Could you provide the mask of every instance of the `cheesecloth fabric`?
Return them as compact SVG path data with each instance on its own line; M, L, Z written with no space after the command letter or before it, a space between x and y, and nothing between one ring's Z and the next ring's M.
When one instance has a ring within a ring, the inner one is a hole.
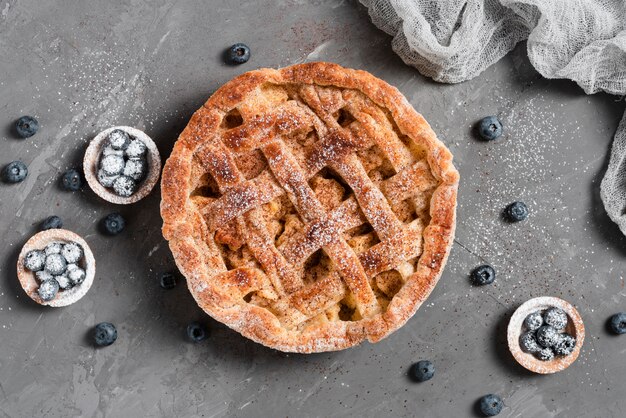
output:
M547 78L564 78L574 80L588 95L601 91L617 95L626 95L626 0L360 0L368 9L373 23L382 30L393 36L392 47L405 63L415 67L424 75L445 83L457 83L473 78L508 53L520 41L527 40L527 50L530 61L537 71ZM626 235L626 113L615 135L608 169L601 184L601 197L609 215Z

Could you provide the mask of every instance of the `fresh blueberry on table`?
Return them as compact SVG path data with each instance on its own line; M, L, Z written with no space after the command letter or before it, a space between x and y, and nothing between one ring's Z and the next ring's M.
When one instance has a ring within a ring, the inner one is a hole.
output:
M60 217L54 215L47 218L41 223L40 228L42 230L59 229L63 227L63 223Z
M207 332L204 326L196 322L191 322L187 327L187 335L189 339L193 342L197 343L203 341L207 336Z
M98 346L102 347L109 346L115 342L117 338L117 332L116 327L111 323L107 322L103 322L96 325L94 329L94 343Z
M539 312L533 312L526 317L524 321L524 324L529 331L535 331L541 327L544 323L543 315Z
M124 230L125 226L125 220L120 213L112 213L103 218L102 224L104 231L109 235L116 235L120 233Z
M496 273L494 269L489 265L482 265L475 268L470 274L471 280L474 285L485 285L493 283L496 277Z
M422 360L413 364L410 369L410 377L415 381L419 382L423 382L429 380L434 376L435 371L434 364L430 361L426 360Z
M621 312L613 315L610 319L610 327L612 331L616 334L622 334L626 333L626 312Z
M489 417L498 415L501 411L503 407L503 402L501 398L497 395L493 394L488 394L479 399L479 406L481 413L485 416Z
M519 222L524 220L529 216L529 211L526 205L523 202L517 201L510 204L506 207L504 212L506 219L510 222Z
M59 283L53 278L41 283L38 289L38 293L40 298L44 301L51 301L57 294L59 290Z
M23 162L19 161L13 161L4 167L2 171L2 178L4 182L9 183L18 183L23 181L27 177L28 173L28 168Z
M237 43L229 47L226 51L226 59L228 63L233 64L242 64L246 62L250 59L251 54L250 50L248 46L242 43Z
M563 330L567 326L568 320L567 315L561 308L553 307L546 310L544 314L544 320L546 324L551 326L558 330Z
M176 278L174 274L170 272L165 272L160 274L160 286L164 289L171 289L175 287L177 283L177 282Z
M17 133L20 138L27 138L31 137L36 134L39 128L39 124L37 120L33 117L29 116L22 116L17 120L15 124L15 128Z
M479 136L483 139L487 141L494 140L501 136L503 131L503 127L501 121L495 116L487 116L479 121L477 127Z
M78 191L82 186L82 177L79 171L75 169L68 169L62 176L62 186L64 190L71 191Z

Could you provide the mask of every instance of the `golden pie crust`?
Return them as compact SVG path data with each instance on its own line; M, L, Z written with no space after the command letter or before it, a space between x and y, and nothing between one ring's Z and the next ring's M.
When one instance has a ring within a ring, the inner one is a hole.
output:
M161 211L164 235L198 305L211 316L254 341L282 351L307 353L345 349L366 339L375 343L405 324L434 288L449 254L454 234L458 173L452 163L452 154L397 89L364 71L347 69L335 64L318 62L295 65L281 69L262 69L245 73L222 86L193 116L176 143L163 171Z

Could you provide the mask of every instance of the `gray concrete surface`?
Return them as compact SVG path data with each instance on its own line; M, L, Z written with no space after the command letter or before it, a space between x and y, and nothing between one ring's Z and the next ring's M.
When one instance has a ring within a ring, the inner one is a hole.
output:
M624 284L626 240L609 220L599 199L599 182L603 174L613 133L626 106L623 100L603 94L587 96L571 82L543 80L528 63L523 44L473 81L451 86L433 83L402 63L390 50L390 38L373 27L362 7L350 1L135 1L0 0L0 165L19 158L28 164L31 174L22 185L0 185L0 416L14 417L132 417L137 416L194 417L407 416L454 417L475 416L475 401L485 393L500 393L506 404L501 417L626 417L626 338L611 337L604 328L608 315L626 309ZM159 189L139 204L119 208L98 199L92 192L68 193L58 189L59 174L80 161L87 142L100 130L114 124L137 126L153 137L165 157L193 111L220 85L239 73L258 67L278 67L308 60L327 60L370 71L399 88L451 149L461 174L457 237L446 271L428 302L405 327L377 345L367 344L343 352L312 355L286 355L252 343L207 317L194 303L184 284L170 291L161 290L156 279L158 272L174 268L172 257L160 234ZM24 295L15 277L16 254L44 217L59 214L68 228L84 236L94 250L98 265L95 283L85 298L71 307L56 309L39 307ZM510 314L523 301L539 295L559 295L579 307L589 333L579 360L567 371L551 376L533 375L515 364L505 345L505 327ZM471 124L486 114L499 114L507 127L503 138L493 143L477 142L471 135ZM93 324L109 320L119 327L119 339L112 347L95 350L86 337ZM252 47L252 61L239 67L227 67L219 60L223 48L241 40ZM120 236L108 239L97 231L97 221L118 208L127 218L129 228ZM495 285L477 289L468 283L468 271L483 260L494 264L499 275ZM17 140L8 128L22 114L36 115L42 126L39 134L28 140ZM520 225L505 224L498 216L505 204L520 198L530 206L531 217ZM432 359L438 372L433 380L417 385L406 378L407 367L418 359ZM211 338L197 346L184 340L184 327L194 319L210 326Z

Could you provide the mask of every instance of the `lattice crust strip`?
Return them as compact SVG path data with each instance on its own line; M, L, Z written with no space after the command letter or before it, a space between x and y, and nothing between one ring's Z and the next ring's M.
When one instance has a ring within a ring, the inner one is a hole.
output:
M222 86L193 117L177 142L163 172L161 210L164 221L163 232L198 304L208 313L253 340L284 351L312 352L342 349L368 339L376 342L404 324L428 295L439 278L453 239L458 176L448 150L396 89L365 72L345 69L330 63L308 63L277 70L264 69L247 73Z

